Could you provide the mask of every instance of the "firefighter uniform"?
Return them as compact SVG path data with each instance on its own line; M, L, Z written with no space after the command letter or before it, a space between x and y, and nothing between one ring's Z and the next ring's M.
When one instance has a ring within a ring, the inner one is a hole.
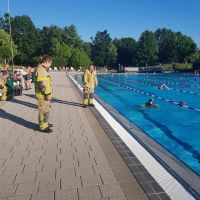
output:
M0 97L0 101L6 101L7 99L7 91L8 89L6 85L7 81L7 80L1 77L0 78L0 90L1 96Z
M38 119L39 121L39 128L41 131L44 130L49 127L48 118L49 120L49 115L50 101L52 98L52 92L53 94L52 85L52 80L48 70L44 66L40 65L36 68L35 73L35 94L38 101L38 105L39 115Z
M83 101L84 105L93 105L94 91L95 84L97 86L98 84L96 72L95 70L91 72L91 71L87 69L84 74L83 83L84 81L84 97Z

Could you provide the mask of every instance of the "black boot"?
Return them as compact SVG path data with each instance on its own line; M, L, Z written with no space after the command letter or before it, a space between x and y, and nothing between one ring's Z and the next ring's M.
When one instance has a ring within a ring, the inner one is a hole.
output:
M53 126L53 124L49 123L48 126L50 128L54 127Z
M41 132L48 133L52 133L54 131L48 127L47 128L43 130L38 130Z

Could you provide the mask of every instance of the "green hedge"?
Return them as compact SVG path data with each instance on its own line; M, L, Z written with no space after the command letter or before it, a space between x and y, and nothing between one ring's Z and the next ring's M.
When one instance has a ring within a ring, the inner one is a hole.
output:
M173 64L167 64L159 66L161 67L163 71L177 71L181 72L186 70L186 71L193 68L191 67L194 66L190 63L186 64L179 63L175 63Z

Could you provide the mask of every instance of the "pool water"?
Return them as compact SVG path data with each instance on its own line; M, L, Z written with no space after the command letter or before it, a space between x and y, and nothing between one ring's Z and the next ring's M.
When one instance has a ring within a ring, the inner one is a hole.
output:
M156 141L180 160L193 170L196 174L200 175L200 77L193 75L167 74L145 75L141 74L137 75L114 74L116 75L98 75L99 86L95 88L95 93L105 101L120 112L123 116L136 125L145 133ZM144 108L139 105L146 103L149 98L153 98L156 104L158 104L160 108ZM164 82L169 88L160 90L158 86ZM185 107L178 104L181 100L187 103Z

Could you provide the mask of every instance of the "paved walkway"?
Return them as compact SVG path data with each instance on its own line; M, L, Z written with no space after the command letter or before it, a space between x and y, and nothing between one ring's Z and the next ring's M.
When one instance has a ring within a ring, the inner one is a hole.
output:
M52 103L50 122L54 125L54 132L50 134L39 133L37 130L37 110L33 90L29 91L25 91L23 96L15 98L12 102L0 103L0 200L83 200L87 199L110 200L147 200L147 197L110 141L105 133L88 108L84 109L81 105L81 99L70 80L66 76L63 72L53 72L54 90L54 99Z

